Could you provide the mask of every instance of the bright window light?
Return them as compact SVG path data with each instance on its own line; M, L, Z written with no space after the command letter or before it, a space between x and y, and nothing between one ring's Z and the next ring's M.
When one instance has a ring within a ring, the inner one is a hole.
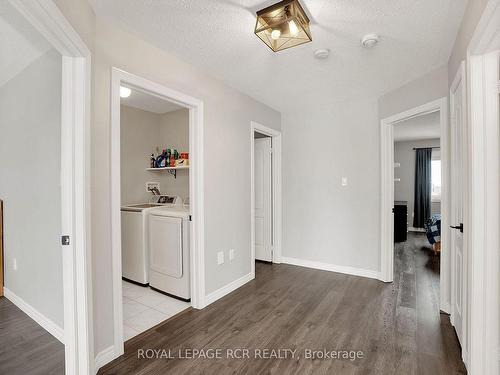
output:
M432 160L431 163L431 182L432 184L431 197L433 201L440 201L441 199L441 160Z

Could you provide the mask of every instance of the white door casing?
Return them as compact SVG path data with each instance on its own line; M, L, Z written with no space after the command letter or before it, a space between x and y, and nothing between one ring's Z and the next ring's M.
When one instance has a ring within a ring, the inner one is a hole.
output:
M12 5L33 25L62 56L61 171L62 235L69 236L69 244L62 246L64 311L64 329L65 373L76 375L94 373L93 323L92 318L92 296L90 232L90 171L91 67L91 55L90 50L52 0L8 0Z
M98 364L101 366L124 354L123 325L122 283L122 265L121 256L122 248L121 239L120 152L120 85L128 84L147 93L189 109L189 141L190 159L189 188L191 220L189 234L190 253L189 257L190 267L191 305L198 310L206 307L205 282L204 239L204 218L203 135L203 102L195 98L182 93L136 75L113 67L111 74L111 205L111 241L112 247L113 277L114 335L113 350Z
M451 201L451 225L456 227L464 224L464 212L466 185L466 141L465 125L466 115L465 66L462 64L450 89L450 114L451 120L450 125L451 135L450 139L451 163L451 183L450 187ZM451 321L454 326L463 349L466 345L466 309L467 303L466 299L467 283L467 255L463 232L455 227L451 232ZM448 230L446 227L441 230Z
M441 236L440 294L440 311L450 312L450 288L449 277L450 273L449 244L449 200L449 151L448 104L448 98L444 97L383 119L380 123L381 149L381 211L380 273L379 280L386 282L393 282L394 248L394 224L392 210L394 203L394 136L393 128L407 119L439 111L441 136L440 143L442 171L441 190L441 223L442 227Z
M254 161L255 175L255 259L272 262L272 258L272 162L272 141L270 137L265 138L255 139Z

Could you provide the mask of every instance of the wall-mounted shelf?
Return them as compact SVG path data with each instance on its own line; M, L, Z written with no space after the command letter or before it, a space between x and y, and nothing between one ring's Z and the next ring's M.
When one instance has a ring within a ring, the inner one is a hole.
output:
M156 172L165 171L170 174L176 178L177 172L177 170L182 170L189 169L189 166L180 166L176 167L167 167L153 168L149 168L145 169L148 171L152 171Z

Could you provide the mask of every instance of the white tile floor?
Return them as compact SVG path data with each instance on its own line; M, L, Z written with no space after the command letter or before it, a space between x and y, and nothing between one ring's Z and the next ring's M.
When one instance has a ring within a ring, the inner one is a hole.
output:
M190 303L178 300L157 292L147 287L142 287L122 280L123 297L124 340L127 340L149 329L167 319L177 314L190 306Z

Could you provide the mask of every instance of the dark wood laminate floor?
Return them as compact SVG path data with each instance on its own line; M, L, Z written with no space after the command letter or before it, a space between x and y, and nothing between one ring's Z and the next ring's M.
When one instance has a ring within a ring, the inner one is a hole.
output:
M345 374L465 374L457 339L446 315L439 315L439 258L420 248L426 244L425 237L412 235L407 243L396 246L395 283L387 284L369 279L287 265L257 264L255 280L201 311L189 309L164 323L128 341L125 345L125 355L101 369L100 374ZM250 350L250 357L254 357L253 349L297 349L301 358L287 359L164 359L138 359L138 349L164 349L175 357L186 349L218 349L246 348ZM304 359L304 349L351 350L364 351L364 358L352 361L348 359Z
M0 297L0 374L5 375L35 375L64 374L64 346L59 341L46 331L5 297Z

